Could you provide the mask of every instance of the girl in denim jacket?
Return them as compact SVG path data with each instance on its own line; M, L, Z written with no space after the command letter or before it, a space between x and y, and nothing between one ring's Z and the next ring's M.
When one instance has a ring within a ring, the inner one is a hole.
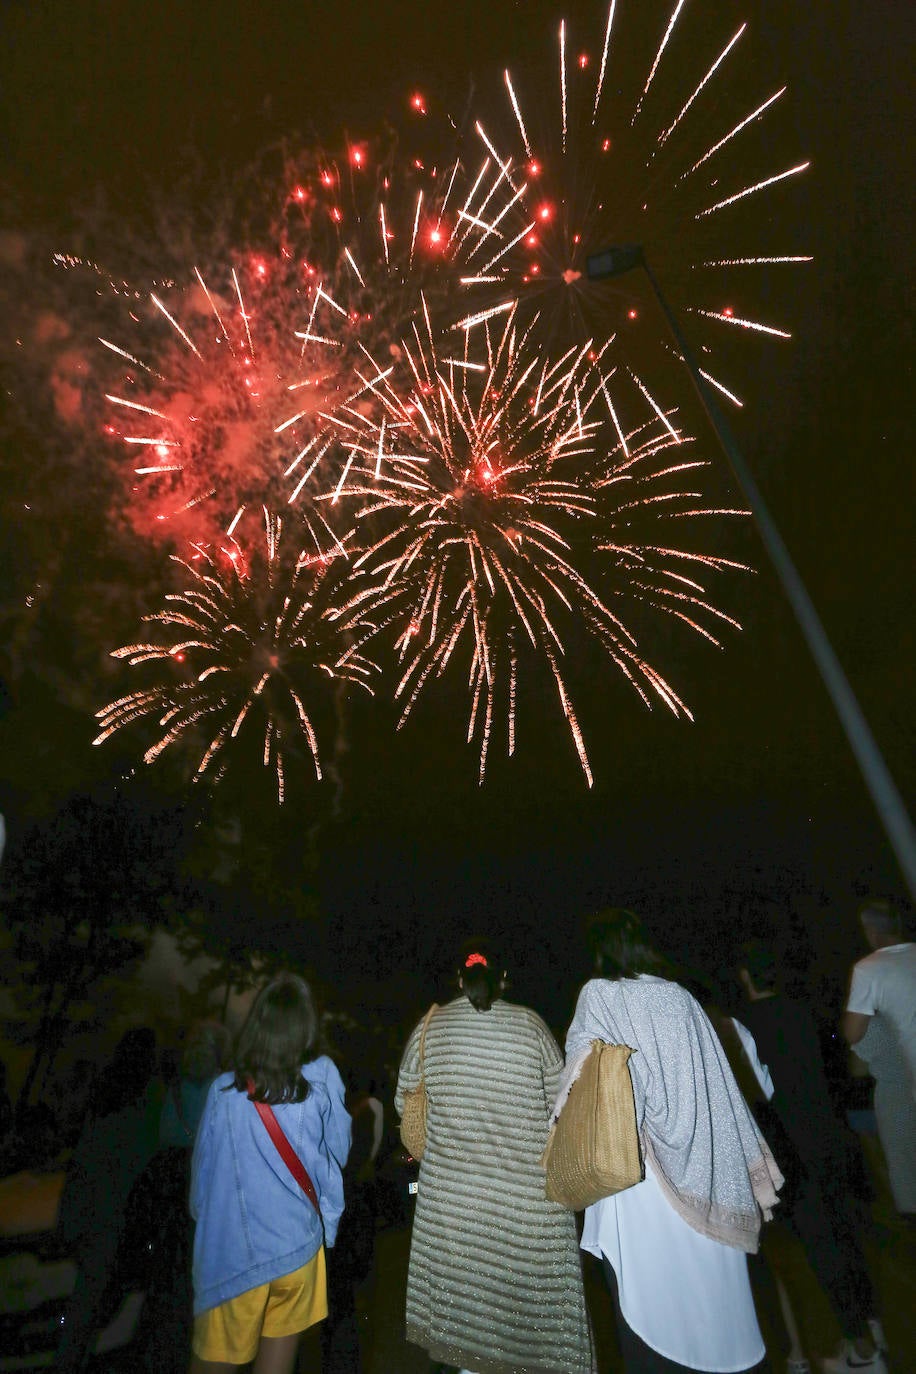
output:
M239 1039L235 1071L221 1075L211 1084L195 1144L192 1165L191 1212L196 1221L193 1268L195 1317L191 1374L228 1374L238 1366L253 1361L255 1374L291 1374L301 1333L327 1315L325 1248L333 1245L343 1207L342 1169L350 1148L350 1118L344 1106L344 1087L335 1065L325 1056L313 1057L318 1025L310 988L301 978L284 974L267 985L258 996ZM314 1184L320 1213L295 1180L259 1116L256 1101L270 1105L283 1132Z

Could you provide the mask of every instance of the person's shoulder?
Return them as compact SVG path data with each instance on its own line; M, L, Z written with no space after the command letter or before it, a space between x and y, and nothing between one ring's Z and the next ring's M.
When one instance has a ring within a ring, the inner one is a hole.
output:
M643 990L643 994L647 997L702 1009L698 1000L690 990L681 983L673 979L663 978L652 975L641 975L637 981L637 985Z
M853 965L853 974L867 975L882 967L887 962L884 949L877 949L866 954Z
M886 956L887 961L903 959L912 959L916 958L916 943L909 941L902 941L897 944L892 946L887 946L875 953L882 954Z
M581 1012L598 1007L609 1008L619 1003L621 995L621 980L595 977L586 981L580 989L577 999L577 1010Z
M896 978L903 969L909 972L916 969L916 944L909 942L902 942L896 945L881 947L859 963L868 971L880 975L887 974Z
M636 998L645 1001L683 1000L694 1001L692 994L680 984L670 979L653 974L638 974L614 980L593 980L598 986L608 990L607 995L614 993L629 1000Z
M301 1073L310 1084L324 1086L329 1083L336 1085L342 1081L340 1073L334 1061L327 1055L321 1054L302 1065Z
M533 1029L539 1033L543 1032L549 1035L550 1031L540 1014L532 1008L522 1004L512 1003L501 1000L494 1004L494 1009L501 1008L501 1014L507 1017L517 1024Z
M449 1016L462 1015L467 1008L471 1007L469 1000L463 993L445 1002L435 1004L435 1010L429 1009L423 1015L417 1023L417 1029L421 1028L427 1015L430 1015L430 1025L438 1019Z
M625 980L625 999L628 1006L640 1003L656 1015L660 1015L706 1019L706 1014L695 996L679 982L654 975L641 975L637 978Z
M227 1071L212 1079L204 1089L203 1104L203 1112L208 1113L217 1112L231 1108L236 1099L244 1099L246 1095L234 1090L235 1078L234 1072Z
M580 990L579 998L587 1000L604 999L612 995L617 985L614 980L596 977L586 981Z

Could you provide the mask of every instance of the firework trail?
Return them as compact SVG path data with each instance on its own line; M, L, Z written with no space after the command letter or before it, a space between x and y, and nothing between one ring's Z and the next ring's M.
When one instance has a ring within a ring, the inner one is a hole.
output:
M285 757L304 740L317 778L322 778L314 700L327 697L331 682L355 683L369 690L375 666L362 652L363 641L374 628L360 612L340 612L339 582L346 559L333 554L314 558L281 549L282 520L265 512L265 544L244 568L240 556L219 562L201 550L195 563L176 558L188 577L185 588L166 597L167 607L145 618L163 631L158 641L133 643L115 650L112 655L135 668L147 663L158 664L156 682L113 701L96 713L101 727L95 745L138 720L156 721L158 737L146 750L143 761L150 763L182 740L197 753L196 778L219 766L228 745L254 736L264 765L274 769L279 802L285 797Z
M694 439L676 430L674 438L665 426L654 419L623 436L592 475L599 523L593 549L607 564L602 577L612 590L608 595L616 609L627 603L675 618L705 640L721 648L720 634L726 625L740 631L740 623L715 604L710 586L726 573L750 572L748 565L710 552L704 546L708 521L748 517L745 509L710 505L703 489L705 473L712 465L693 450ZM677 417L664 417L669 424Z
M402 343L407 371L395 379L378 369L373 389L377 414L353 418L347 479L326 496L330 502L356 501L358 522L370 519L384 530L354 561L354 571L366 573L368 584L355 592L350 610L365 606L376 624L384 617L396 644L401 673L394 694L403 704L400 725L406 721L424 688L460 659L466 664L470 701L467 738L479 748L479 779L484 780L495 717L504 719L507 751L515 752L520 667L537 661L549 671L587 782L593 777L568 678L565 634L584 625L648 704L659 699L676 715L690 714L672 687L642 653L636 636L610 603L624 581L629 595L655 590L655 605L688 619L675 601L686 585L667 582L676 550L615 546L609 561L600 518L609 466L620 480L634 481L620 470L640 467L638 496L628 493L626 505L652 507L662 474L647 471L652 456L673 440L634 441L619 462L602 456L603 429L610 424L600 360L589 361L590 342L551 362L532 346L539 322L520 327L513 309L501 327L458 331L453 352L442 353L429 323ZM583 556L595 542L605 556L595 566L614 567L607 593L580 570ZM690 490L678 504L682 515L697 496ZM704 597L703 610L717 614Z
M676 309L694 312L693 337L708 359L706 377L734 405L743 403L731 375L742 367L732 345L742 335L792 336L782 317L764 318L759 301L769 273L812 260L798 250L781 215L786 193L810 164L774 153L772 134L784 107L785 87L765 90L752 62L747 24L713 38L709 25L697 35L690 27L683 0L676 0L647 52L646 6L639 8L637 27L626 27L637 8L612 0L594 46L577 47L567 23L561 22L548 72L505 73L501 91L475 123L480 155L490 167L463 219L469 318L519 300L527 312L539 312L545 345L557 350L589 335L604 337L618 329L618 346L632 367L657 379L676 353L665 339L660 358L657 327L640 273L607 281L588 280L587 257L613 245L640 243Z

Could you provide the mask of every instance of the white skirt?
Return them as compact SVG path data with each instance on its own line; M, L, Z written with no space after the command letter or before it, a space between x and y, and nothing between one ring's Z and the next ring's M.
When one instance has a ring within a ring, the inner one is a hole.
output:
M621 1311L629 1327L651 1348L676 1363L713 1374L732 1374L749 1369L764 1358L765 1348L756 1317L744 1252L702 1235L687 1224L668 1203L647 1163L645 1181L612 1197L601 1200L586 1210L581 1247L598 1257L605 1256L616 1273Z

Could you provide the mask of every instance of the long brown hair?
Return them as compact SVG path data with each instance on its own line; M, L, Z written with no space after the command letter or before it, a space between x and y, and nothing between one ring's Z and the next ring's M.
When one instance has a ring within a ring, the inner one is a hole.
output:
M318 1019L310 987L302 978L292 974L282 974L275 978L259 993L239 1037L235 1059L235 1087L240 1091L248 1091L249 1079L253 1083L252 1098L270 1104L302 1101L308 1096L309 1086L301 1071L302 1065L314 1056L318 1035Z

